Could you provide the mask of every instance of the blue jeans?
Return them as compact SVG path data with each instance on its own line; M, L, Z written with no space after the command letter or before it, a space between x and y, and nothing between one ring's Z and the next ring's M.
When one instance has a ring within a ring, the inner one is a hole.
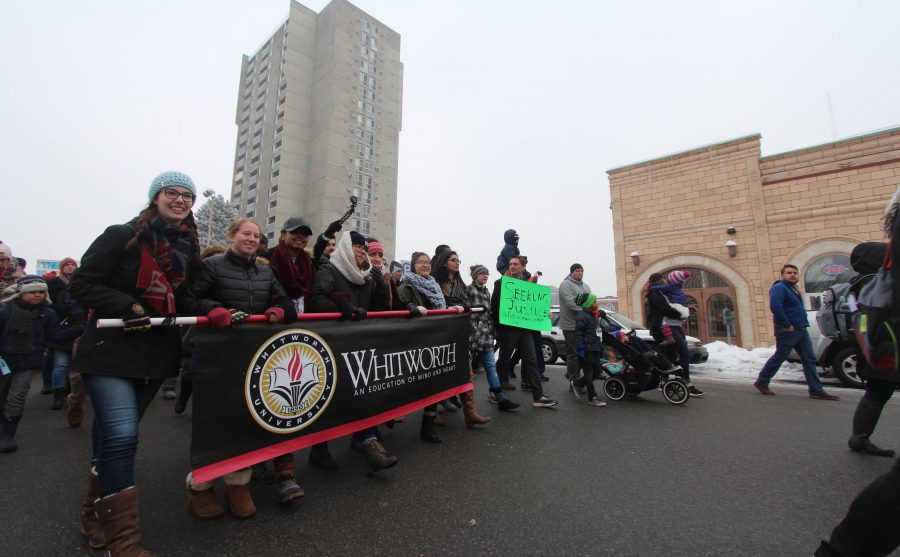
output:
M81 375L86 388L91 398L95 416L92 429L92 465L96 467L101 490L103 496L114 494L134 484L134 463L138 442L140 420L162 384L162 380L146 380L88 374Z
M772 378L777 372L792 350L796 348L801 358L803 370L810 393L822 392L824 388L817 374L816 365L816 360L810 337L806 329L797 329L793 331L788 331L779 328L775 331L776 341L776 351L764 365L756 381L761 385L768 386Z
M54 349L53 352L53 364L51 381L52 389L65 389L69 374L69 367L71 359L71 353L67 351Z
M480 360L483 364L491 392L498 393L502 391L501 383L496 368L495 353L489 349L480 353Z

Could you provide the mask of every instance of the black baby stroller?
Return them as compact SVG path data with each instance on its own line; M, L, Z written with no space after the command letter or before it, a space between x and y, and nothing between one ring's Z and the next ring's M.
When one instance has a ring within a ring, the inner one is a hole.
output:
M602 332L602 342L604 346L612 348L623 358L625 363L621 366L603 365L605 377L603 388L606 395L610 400L617 401L623 399L626 394L637 395L642 392L660 388L665 399L671 404L680 405L688 401L689 396L687 384L677 374L679 370L666 358L657 352L633 330L627 331L601 314L599 321Z

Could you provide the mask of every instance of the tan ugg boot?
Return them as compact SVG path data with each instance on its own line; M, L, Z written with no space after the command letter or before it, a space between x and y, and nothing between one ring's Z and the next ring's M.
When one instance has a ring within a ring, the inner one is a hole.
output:
M227 474L222 478L225 484L225 499L229 506L232 514L239 518L248 518L252 516L256 513L256 508L249 491L248 486L251 476L251 470L249 468Z
M225 513L225 509L217 497L212 486L208 489L202 490L196 490L189 488L189 496L188 501L189 507L195 516L204 520L217 518L221 516Z

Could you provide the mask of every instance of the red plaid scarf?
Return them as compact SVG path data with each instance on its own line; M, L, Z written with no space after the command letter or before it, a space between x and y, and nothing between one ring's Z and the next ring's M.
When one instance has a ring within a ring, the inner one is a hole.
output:
M137 289L142 290L141 299L161 315L172 315L176 313L174 292L185 280L193 248L191 240L192 229L186 224L171 226L161 219L157 217L150 225L150 237L141 243L141 262L136 284Z

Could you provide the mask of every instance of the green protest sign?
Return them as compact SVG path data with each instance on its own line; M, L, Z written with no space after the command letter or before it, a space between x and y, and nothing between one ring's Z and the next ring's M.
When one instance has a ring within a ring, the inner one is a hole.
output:
M500 324L540 331L549 331L552 327L550 316L551 296L551 287L532 283L504 276L501 281L499 320Z

